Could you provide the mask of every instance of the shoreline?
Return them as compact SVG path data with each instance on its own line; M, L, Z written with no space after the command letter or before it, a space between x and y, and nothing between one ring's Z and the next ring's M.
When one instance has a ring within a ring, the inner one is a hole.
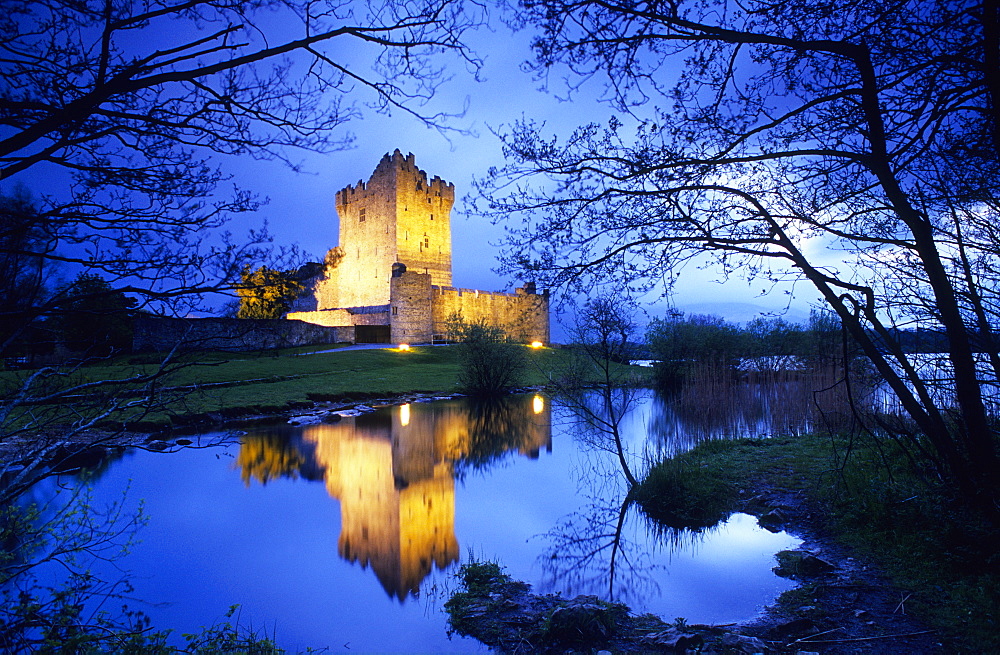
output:
M944 653L935 633L906 611L906 592L890 585L878 569L837 544L823 525L822 510L799 490L793 490L755 480L740 491L739 511L766 520L769 528L783 529L804 541L798 549L833 567L816 575L792 572L800 586L786 593L755 618L732 626L684 626L680 632L673 624L648 620L619 641L620 652L640 652L665 645L648 642L651 628L659 626L660 641L676 634L697 636L703 653L757 653L762 645L768 653ZM210 413L194 415L174 426L156 431L84 431L68 440L53 437L53 445L71 456L117 448L137 448L156 451L216 445L195 443L188 439L195 432L233 432L252 425L280 421L301 425L340 421L341 417L372 410L377 407L460 398L464 394L423 392L399 394L342 394L342 401L326 400L302 402L275 412L246 412L236 416ZM15 459L18 447L28 440L0 443L0 461L10 464ZM498 616L482 618L488 634L498 634ZM542 386L517 389L521 393L542 391Z

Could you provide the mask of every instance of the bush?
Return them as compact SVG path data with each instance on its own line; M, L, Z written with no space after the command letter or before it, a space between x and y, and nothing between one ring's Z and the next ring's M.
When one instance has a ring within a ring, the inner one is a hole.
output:
M488 397L501 395L520 385L527 363L525 347L510 339L502 327L482 320L466 323L458 317L453 317L449 325L449 331L452 337L459 342L461 367L458 381L465 392L475 397Z

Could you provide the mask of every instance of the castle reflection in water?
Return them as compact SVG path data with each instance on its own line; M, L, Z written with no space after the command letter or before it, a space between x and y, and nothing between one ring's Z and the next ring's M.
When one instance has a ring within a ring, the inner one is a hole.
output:
M245 484L287 477L324 481L329 494L340 501L341 521L338 549L341 558L372 568L387 593L401 600L418 593L420 584L435 566L442 570L459 559L459 545L454 531L455 479L471 469L481 468L510 455L537 457L542 449L551 450L551 414L544 397L512 396L490 404L461 400L393 406L334 423L299 428L279 427L255 431L245 436L237 461Z

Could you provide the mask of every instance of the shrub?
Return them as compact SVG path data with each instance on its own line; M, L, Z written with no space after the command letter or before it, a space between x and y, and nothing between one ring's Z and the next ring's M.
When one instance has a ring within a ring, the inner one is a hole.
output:
M459 382L464 391L472 396L487 397L501 395L520 385L527 362L525 346L511 340L502 327L482 320L466 323L459 317L453 317L449 322L449 332L453 339L459 342L461 366Z

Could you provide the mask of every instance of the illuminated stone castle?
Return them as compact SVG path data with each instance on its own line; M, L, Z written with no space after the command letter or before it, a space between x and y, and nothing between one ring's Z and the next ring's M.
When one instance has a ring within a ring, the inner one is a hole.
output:
M356 342L427 343L444 339L448 318L459 313L465 321L485 320L504 327L513 339L549 343L548 294L538 294L530 283L510 294L452 287L450 213L455 201L455 186L436 177L429 180L427 174L417 168L413 154L404 157L398 149L382 158L367 183L361 181L336 193L335 206L340 221L339 246L330 251L318 273L306 280L307 291L297 300L287 318L321 325L347 328L348 340Z

